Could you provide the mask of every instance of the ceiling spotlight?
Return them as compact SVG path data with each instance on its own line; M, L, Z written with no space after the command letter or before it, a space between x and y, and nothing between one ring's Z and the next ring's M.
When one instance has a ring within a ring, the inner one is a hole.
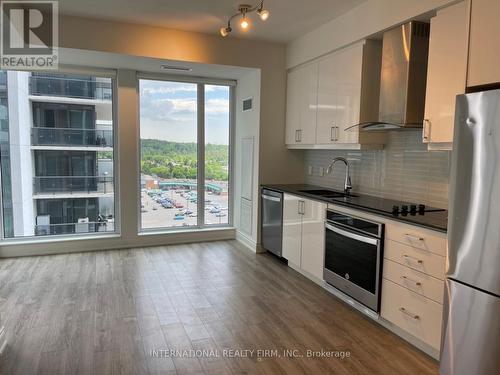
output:
M263 21L267 20L269 16L269 11L265 9L263 9L263 2L262 2L260 7L257 11L258 14Z
M226 37L232 30L232 29L229 25L226 27L222 27L220 28L220 32L221 36Z
M240 4L238 7L238 13L235 14L228 19L227 27L221 27L219 31L221 36L225 37L232 31L230 23L235 17L241 16L240 22L239 22L241 29L245 31L248 30L251 24L247 14L253 12L257 12L262 21L268 20L270 14L268 10L264 8L264 0L262 0L258 5L254 6L246 4Z
M240 24L241 28L245 30L248 29L248 28L250 24L247 18L246 19L246 15L244 14L240 22Z

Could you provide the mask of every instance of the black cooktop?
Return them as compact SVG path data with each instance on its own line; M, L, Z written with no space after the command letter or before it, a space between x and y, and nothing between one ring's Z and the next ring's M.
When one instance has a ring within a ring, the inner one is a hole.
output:
M395 200L372 196L366 195L354 195L352 196L335 198L331 200L338 202L339 200L350 204L352 206L357 206L363 208L367 208L374 211L379 211L385 214L391 214L395 216L415 216L419 215L423 217L426 213L433 212L447 211L444 209L438 208L416 203Z

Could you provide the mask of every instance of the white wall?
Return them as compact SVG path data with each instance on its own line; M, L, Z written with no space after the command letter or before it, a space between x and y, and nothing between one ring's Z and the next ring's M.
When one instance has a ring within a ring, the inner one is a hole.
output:
M353 43L407 21L415 17L434 10L461 1L459 0L368 0L350 11L339 17L322 25L308 33L296 39L288 44L286 50L286 65L288 69Z

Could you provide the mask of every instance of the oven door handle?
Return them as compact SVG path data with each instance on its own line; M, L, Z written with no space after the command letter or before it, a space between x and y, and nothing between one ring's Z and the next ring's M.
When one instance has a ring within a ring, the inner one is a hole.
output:
M379 240L377 239L372 238L363 236L349 231L347 231L331 225L327 223L325 223L325 228L348 238L362 242L369 244L376 245L378 245Z

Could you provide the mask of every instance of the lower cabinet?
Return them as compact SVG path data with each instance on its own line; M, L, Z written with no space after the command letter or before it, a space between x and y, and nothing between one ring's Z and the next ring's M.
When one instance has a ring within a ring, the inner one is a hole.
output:
M315 278L321 280L323 279L324 239L324 222L327 205L323 203L306 199L292 195L284 194L283 219L283 257L288 260L290 266Z
M381 304L381 317L427 344L435 350L439 352L441 337L445 271L446 235L441 233L393 222L386 222L386 239L384 249L384 257Z
M403 287L389 280L383 279L382 287L381 316L392 323L436 349L440 347L442 319L442 305L421 295Z

